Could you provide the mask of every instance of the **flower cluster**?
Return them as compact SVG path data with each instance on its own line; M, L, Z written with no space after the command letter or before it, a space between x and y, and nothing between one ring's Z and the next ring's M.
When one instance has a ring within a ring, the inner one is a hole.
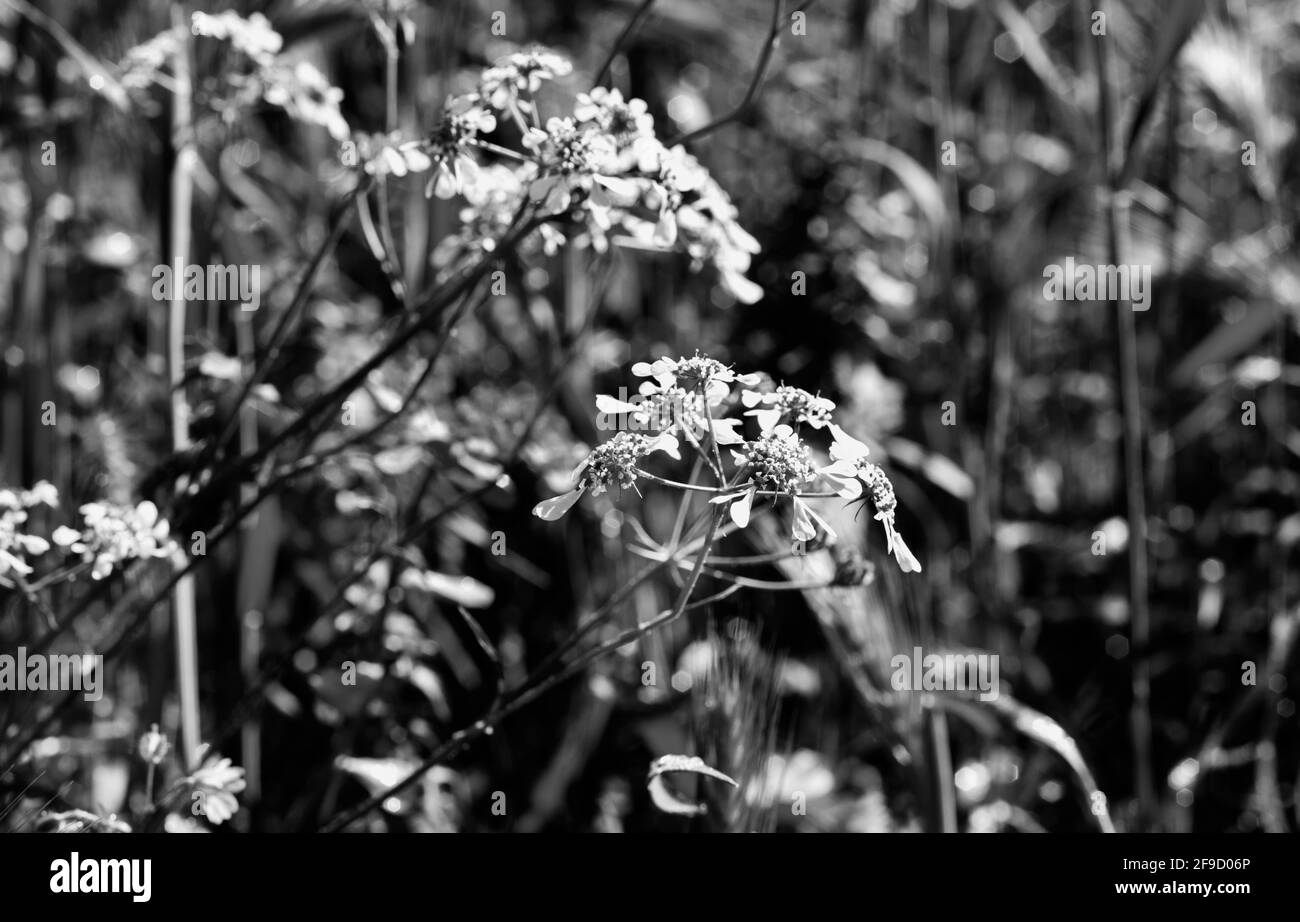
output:
M480 182L481 173L471 151L479 136L490 134L496 127L496 117L480 104L475 96L448 99L444 109L443 118L428 139L430 155L437 169L436 177L430 181L432 188L426 188L426 196L431 191L443 200L475 189Z
M819 430L829 424L835 404L827 399L812 394L800 388L782 385L773 392L766 395L749 389L742 394L742 403L752 409L744 415L756 417L761 429L767 432L784 419L797 424L805 423Z
M27 522L30 510L41 505L53 508L58 506L58 492L49 482L41 481L29 490L0 489L0 579L12 573L22 577L29 575L33 570L26 562L25 555L39 556L49 550L50 544L44 538L23 533L21 529Z
M746 528L760 496L776 506L788 501L792 511L791 534L796 540L811 541L820 533L833 538L831 526L805 501L812 496L870 500L886 535L887 548L904 572L919 572L922 568L898 532L895 522L897 502L892 484L882 468L867 459L869 448L833 423L834 402L796 387L781 385L760 390L762 375L740 374L715 359L697 352L694 356L635 363L632 372L645 379L639 390L645 402L634 404L601 394L596 398L597 409L605 415L630 415L643 428L658 428L657 437L622 431L593 450L573 474L576 484L573 490L538 504L532 511L547 522L560 518L588 490L596 494L610 487L633 488L643 475L664 484L713 493L710 503L725 506L735 527ZM679 434L717 475L718 486L685 485L644 473L640 460L658 449L680 461ZM814 432L830 432L829 463L819 467L801 428L805 426ZM738 431L745 420L727 417L727 411L744 406L759 428L756 437L747 439ZM731 445L732 470L718 469L721 445Z
M234 49L261 63L269 64L283 47L283 39L272 27L268 19L262 14L256 12L245 18L232 11L226 11L215 15L202 12L193 12L191 19L191 30L194 35L229 41Z
M705 168L681 146L667 148L656 138L654 120L643 100L625 97L617 90L597 87L575 96L571 110L543 118L535 95L543 83L572 73L572 65L560 54L536 47L507 56L480 73L475 91L448 98L439 123L427 137L410 141L399 137L357 138L366 172L401 176L434 170L425 194L448 198L460 195L470 204L461 214L462 227L435 247L434 262L439 268L483 255L528 212L537 225L517 246L522 255L540 248L549 254L566 241L603 251L613 244L655 249L675 248L690 255L693 271L711 265L723 287L742 303L755 303L763 293L745 274L760 246L739 224L737 209ZM514 132L517 128L517 147L502 146ZM494 138L504 121L501 144Z
M244 105L260 100L283 109L293 118L323 127L338 141L350 138L350 131L340 109L343 94L312 63L282 54L283 39L264 15L256 12L245 18L231 10L216 15L200 12L192 13L190 29L193 35L226 42L246 60L244 66L231 67L223 76L225 91L210 95L213 107L228 117L235 117ZM163 70L180 47L183 33L170 29L127 51L119 65L124 86L141 91L156 82L168 85L163 78Z
M81 532L63 525L55 530L52 537L54 543L82 556L83 560L92 564L92 577L98 580L106 577L123 562L132 559L164 558L172 555L178 548L169 537L169 524L161 518L153 502L145 501L133 506L110 503L92 503L84 505L79 509L85 526Z
M527 108L533 114L531 97L540 89L543 81L565 76L572 72L572 63L562 56L539 45L511 54L484 70L481 74L478 93L492 108L509 113L522 127L525 123L523 108Z
M759 439L745 442L743 451L734 451L733 455L737 463L748 469L755 483L762 489L794 495L812 478L814 471L810 450L794 433L789 426L779 426L762 434Z
M573 472L572 479L578 484L573 490L538 504L533 509L534 514L546 521L553 521L561 517L588 490L595 495L604 492L612 486L618 488L635 487L640 461L652 452L661 451L680 461L679 443L675 437L667 433L651 438L636 433L620 432L607 441L595 447Z

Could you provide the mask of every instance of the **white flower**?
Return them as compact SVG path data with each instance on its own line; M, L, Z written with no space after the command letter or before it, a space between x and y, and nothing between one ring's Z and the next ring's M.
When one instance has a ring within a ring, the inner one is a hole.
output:
M743 415L756 417L762 431L768 431L784 418L790 418L795 424L806 423L818 430L830 424L830 417L836 406L832 401L799 388L782 385L772 393L764 394L746 389L742 394L742 403L751 409Z
M834 440L830 449L832 463L816 472L831 484L841 497L853 499L861 496L865 485L868 496L876 510L875 519L881 522L886 534L887 552L893 554L903 572L922 572L922 567L896 529L895 520L897 502L892 484L882 468L866 459L870 450L865 444L849 436L838 425L831 423L830 427Z
M244 769L233 765L231 759L219 757L216 753L208 754L208 747L205 743L200 752L202 763L186 780L191 790L201 795L196 802L204 815L213 823L219 825L234 816L238 809L238 802L235 795L245 789Z
M581 128L571 119L548 119L545 130L529 128L522 143L536 154L541 172L529 185L529 200L541 203L550 214L563 214L575 203L584 206L598 228L608 229L610 225L609 209L616 205L629 205L635 202L640 190L634 181L610 175L616 168L613 143L609 137L591 128Z
M442 121L430 137L429 145L437 171L426 189L426 195L434 194L446 200L460 193L471 199L481 179L481 171L471 152L473 144L481 133L489 133L496 128L496 117L479 103L478 96L470 95L448 99Z
M365 172L372 175L393 175L399 177L428 170L433 162L430 156L424 151L422 142L414 141L399 143L396 134L390 136L380 135L357 135L358 151L364 163Z
M177 550L177 546L169 537L169 523L159 517L157 508L151 501L144 501L133 507L107 503L89 503L79 508L86 528L81 532L65 527L57 528L52 536L55 543L93 563L92 576L96 580L105 578L121 563L130 559L166 558Z
M620 432L591 451L588 456L572 473L578 486L566 493L538 503L532 513L546 521L553 521L563 516L587 490L598 495L613 486L620 488L634 487L640 460L651 452L662 451L677 460L681 459L678 440L669 433L663 433L652 439L636 433Z
M24 533L20 529L28 520L28 510L40 505L58 507L58 489L46 481L40 481L28 490L0 489L0 578L12 573L24 577L33 573L33 568L27 563L26 556L40 556L50 549L50 542L41 537Z
M517 122L523 123L523 115L520 109L520 94L530 96L539 90L543 81L572 73L572 64L564 57L540 46L535 46L530 49L509 55L483 71L480 78L479 95L493 108L510 113Z
M639 139L654 137L654 121L643 100L635 98L625 101L619 90L596 87L589 92L578 94L573 116L581 123L589 123L611 137L621 149L631 145Z

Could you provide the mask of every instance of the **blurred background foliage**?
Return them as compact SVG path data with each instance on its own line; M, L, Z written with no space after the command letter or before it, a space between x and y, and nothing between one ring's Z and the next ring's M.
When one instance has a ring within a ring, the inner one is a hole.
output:
M1300 276L1295 254L1300 7L1286 1L1104 4L1104 35L1089 4L1049 0L822 0L794 17L795 4L658 0L613 58L609 84L646 100L662 138L689 134L741 104L774 24L780 38L752 106L689 146L732 197L763 250L749 274L765 291L757 305L738 304L679 256L626 251L505 254L506 289L465 315L431 369L423 337L387 360L350 399L363 430L415 394L401 418L354 445L337 425L302 442L322 463L283 483L197 573L204 735L249 772L236 829L306 830L394 782L537 666L638 569L623 512L600 496L555 528L528 515L598 439L592 397L628 385L631 362L700 350L837 400L843 425L887 459L921 577L881 566L865 588L738 594L596 662L351 828L453 831L762 829L783 831L1010 830L1125 830L1294 831L1300 819L1294 686L1300 433L1293 407ZM249 487L227 481L173 504L173 484L200 464L170 451L163 307L149 297L151 267L164 261L171 151L166 95L121 90L112 63L168 25L168 6L153 0L42 0L39 8L0 0L0 481L52 480L71 506L96 498L157 500L180 535L214 526ZM341 109L353 132L384 131L385 50L372 16L409 19L414 33L400 55L398 126L410 138L430 131L444 98L517 43L543 42L574 58L565 88L582 92L642 3L461 0L387 8L378 0L282 0L220 7L266 14L292 54L315 63L343 93ZM224 60L199 58L194 262L260 264L268 287L251 329L263 341L323 238L351 175L329 133L268 106L223 108ZM133 742L152 721L176 733L168 606L159 604L112 662L104 701L71 707L0 784L19 817L46 801L120 813L143 784ZM404 308L351 220L256 408L263 439L367 359ZM1134 316L1149 570L1149 641L1134 643L1119 336L1110 304L1045 300L1045 265L1112 262L1107 189L1118 175L1127 189L1121 262L1152 266L1151 308ZM239 374L236 311L195 304L187 347L197 452L227 424ZM931 702L890 688L890 658L917 645L1000 655L1003 698ZM459 203L426 199L416 177L390 180L395 238L407 290L423 290L439 272L435 245L457 227ZM742 782L699 818L670 817L652 807L642 774L659 754L691 752ZM139 612L110 606L162 584L149 573L109 587L76 627L80 643L100 650ZM647 581L610 620L626 629L672 601L673 583ZM6 650L40 633L39 614L7 598L0 633ZM1131 720L1134 673L1151 679L1149 756L1140 754ZM833 523L874 562L886 561L877 535L845 511ZM673 507L651 489L641 511L652 534L669 531ZM1109 68L1114 144L1102 129L1099 66ZM824 554L793 562L787 580L833 566ZM10 738L37 709L5 703ZM55 401L58 425L41 425L42 402ZM342 662L356 663L356 685L337 682Z

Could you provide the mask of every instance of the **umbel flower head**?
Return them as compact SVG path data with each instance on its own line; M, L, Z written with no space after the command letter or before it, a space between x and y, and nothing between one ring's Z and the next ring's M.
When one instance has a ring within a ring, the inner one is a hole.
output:
M779 496L788 496L792 502L793 512L792 534L795 539L806 541L815 538L818 526L829 536L834 536L834 530L798 496L815 475L810 450L789 426L779 425L761 435L759 439L745 443L743 450L732 452L733 458L743 474L750 475L744 492L725 494L710 501L730 504L729 514L737 526L743 528L748 525L754 500L759 490Z
M655 435L623 431L593 450L574 473L575 489L536 505L534 514L548 521L560 518L585 492L600 493L612 487L634 487L643 474L639 462L649 453L660 450L680 461L679 436L697 455L696 471L709 469L717 486L678 482L646 473L649 478L668 487L714 494L708 502L725 507L736 528L747 528L757 498L771 498L773 507L791 507L791 534L796 540L811 541L821 534L834 539L834 531L806 500L837 495L849 500L864 497L872 502L886 535L888 549L904 572L920 572L921 566L895 528L897 502L891 482L881 467L867 460L868 448L833 422L834 402L794 386L773 386L760 374L740 374L731 367L698 351L690 357L665 357L632 365L633 374L644 379L635 402L599 394L595 405L604 418L629 417L631 427ZM819 468L801 427L806 425L813 434L829 430L831 463ZM759 432L747 440L740 430L745 420L724 415L740 407L749 408L743 417L754 418ZM730 444L730 472L718 447ZM864 568L846 570L845 581Z
M541 203L548 213L558 214L565 212L575 203L585 205L598 227L607 229L610 225L608 209L616 204L631 204L639 194L636 184L630 180L612 175L616 171L614 142L608 135L577 124L570 118L550 118L545 129L529 128L522 143L536 154L543 173L528 186L530 201Z

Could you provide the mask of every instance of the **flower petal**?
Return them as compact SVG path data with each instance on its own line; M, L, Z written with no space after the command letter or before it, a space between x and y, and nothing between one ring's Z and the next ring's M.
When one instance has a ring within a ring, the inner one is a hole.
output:
M669 432L664 432L651 441L647 448L647 452L658 451L663 451L675 460L681 460L678 439Z
M753 486L737 501L731 505L729 512L732 520L738 528L746 528L750 518L752 506L756 494L757 486Z
M555 521L562 517L577 501L586 488L580 487L576 489L544 501L537 504L531 512L545 521Z
M907 546L901 536L895 533L894 540L894 554L902 572L922 572L922 568L919 562Z

